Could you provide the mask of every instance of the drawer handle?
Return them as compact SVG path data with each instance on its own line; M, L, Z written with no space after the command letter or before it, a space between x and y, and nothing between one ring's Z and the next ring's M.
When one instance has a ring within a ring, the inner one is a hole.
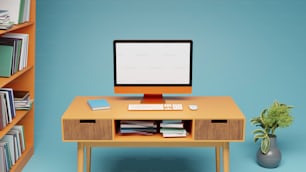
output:
M96 120L80 120L80 123L96 123Z
M227 123L227 120L211 120L211 123Z

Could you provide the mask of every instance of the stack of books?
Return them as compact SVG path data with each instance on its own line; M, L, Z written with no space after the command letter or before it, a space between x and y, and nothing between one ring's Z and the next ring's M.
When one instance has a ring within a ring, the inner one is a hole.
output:
M33 101L30 99L30 95L29 91L18 90L14 90L13 92L14 96L14 101L15 109L18 110L29 110L31 107Z
M24 129L22 125L15 125L9 132L0 139L0 171L2 172L6 172L10 171L11 168L21 156L22 153L26 148L24 136Z
M28 51L28 44L29 36L28 34L18 33L9 33L0 37L0 77L9 77L19 71L27 67Z
M157 133L157 126L156 121L152 120L121 120L120 123L120 134L131 134L148 135L152 135L156 133Z
M160 132L163 136L164 137L186 137L188 133L187 132L185 128L184 129L184 124L182 120L162 120L162 122L160 124Z
M10 18L10 21L14 24L18 24L26 22L28 22L30 18L30 6L31 0L0 0L0 6L1 10L7 10Z
M13 24L10 20L8 13L8 10L1 10L0 8L0 30L5 30L10 29L13 25Z

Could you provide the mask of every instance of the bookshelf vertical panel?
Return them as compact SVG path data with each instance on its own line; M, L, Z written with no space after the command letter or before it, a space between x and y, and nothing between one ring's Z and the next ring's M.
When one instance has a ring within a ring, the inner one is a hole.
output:
M12 169L11 167L10 172L21 172L24 167L28 161L34 153L34 147L32 147L30 148L25 150L18 161L16 161L16 164L12 166Z
M31 22L35 22L36 20L36 0L29 0L31 1L30 6L31 4L30 11L30 20Z

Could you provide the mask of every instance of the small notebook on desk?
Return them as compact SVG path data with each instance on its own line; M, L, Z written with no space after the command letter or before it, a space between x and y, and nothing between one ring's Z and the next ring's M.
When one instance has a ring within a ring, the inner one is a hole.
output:
M109 109L110 107L109 102L108 104L107 100L103 99L94 99L90 100L87 100L88 105L89 105L92 110L98 110Z

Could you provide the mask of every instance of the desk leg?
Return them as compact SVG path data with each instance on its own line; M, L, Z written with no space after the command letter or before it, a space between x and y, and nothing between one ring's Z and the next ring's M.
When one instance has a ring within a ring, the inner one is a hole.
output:
M78 172L83 172L84 164L84 143L80 143L79 141L77 146L78 152Z
M88 146L87 144L86 149L86 164L87 172L90 172L91 170L91 146Z
M228 172L230 171L229 162L230 161L229 158L229 143L227 142L225 142L223 146L223 154L222 152L223 156L223 164L224 172Z
M215 148L215 152L216 164L216 172L220 172L220 146L216 146Z

